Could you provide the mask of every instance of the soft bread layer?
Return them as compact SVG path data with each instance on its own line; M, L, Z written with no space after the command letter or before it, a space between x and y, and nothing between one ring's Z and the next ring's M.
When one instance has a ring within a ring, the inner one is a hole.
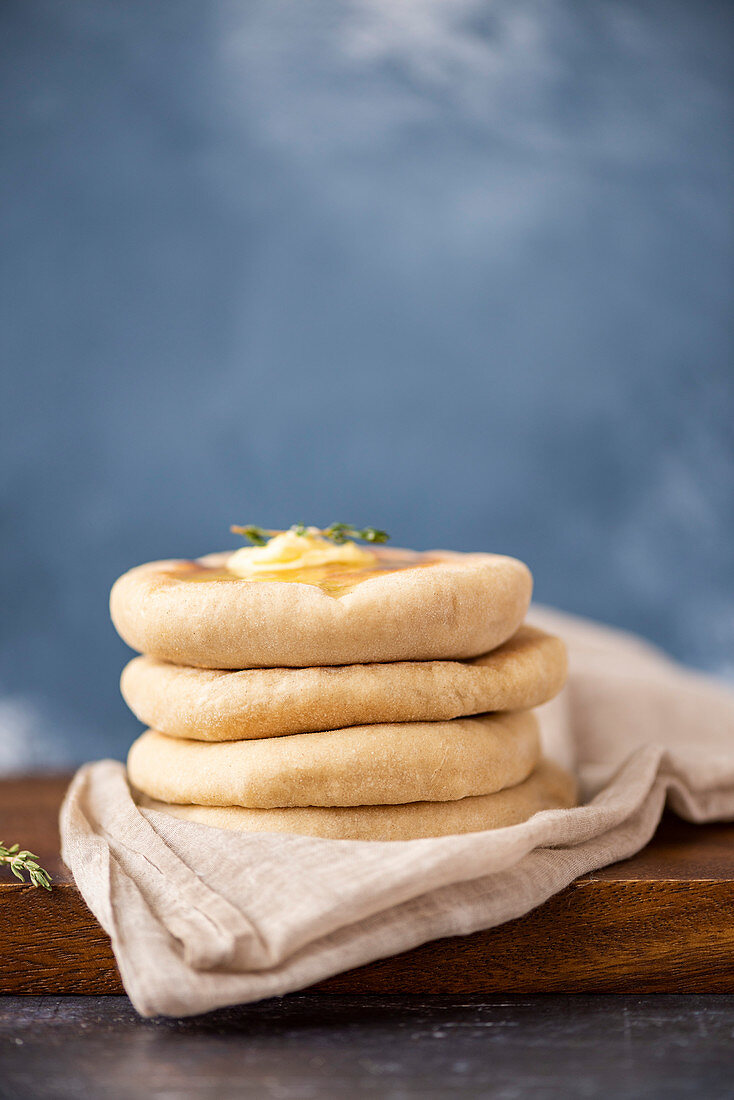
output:
M141 807L167 813L183 820L234 831L288 833L328 838L370 841L396 841L474 832L520 824L539 811L566 808L575 804L576 792L574 778L554 764L544 759L528 779L516 786L495 793L445 802L416 802L405 805L364 806L341 808L244 809L236 806L215 807L192 805L171 805L140 795L138 801Z
M357 806L428 801L446 801L494 792L524 781L540 757L538 723L531 711L427 723L379 724L268 739L215 743L183 741L149 729L132 745L127 762L130 783L150 797L170 803L259 808L310 806Z
M551 699L564 684L567 668L566 650L562 640L524 624L511 639L492 652L467 661L436 661L317 667L301 669L285 668L219 671L181 667L146 656L134 658L122 672L121 693L136 716L148 726L173 736L205 741L221 741L267 737L336 729L363 724L437 721L495 711L513 711L537 706Z
M110 601L112 620L121 637L135 650L174 663L202 668L241 669L357 664L392 661L463 659L489 652L512 636L523 621L531 598L532 578L527 566L513 558L487 554L458 554L441 551L435 563L374 576L340 597L330 596L314 585L291 582L241 580L192 584L181 578L189 564L183 561L152 562L125 573L113 586ZM206 565L224 567L228 554L212 554L201 560Z

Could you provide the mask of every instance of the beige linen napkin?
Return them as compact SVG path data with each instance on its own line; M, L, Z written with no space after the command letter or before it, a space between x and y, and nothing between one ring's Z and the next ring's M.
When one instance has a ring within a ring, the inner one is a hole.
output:
M121 763L106 760L82 767L71 785L61 812L62 853L88 905L110 936L127 993L142 1015L187 1015L296 990L332 974L403 951L431 939L487 928L526 913L583 873L634 854L651 838L667 799L675 812L692 821L734 818L734 696L716 683L687 671L635 637L543 609L534 609L533 621L567 639L571 660L570 683L559 698L541 709L546 751L562 763L576 762L584 804L574 809L542 812L521 825L483 833L392 843L340 841L295 836L223 832L134 806Z

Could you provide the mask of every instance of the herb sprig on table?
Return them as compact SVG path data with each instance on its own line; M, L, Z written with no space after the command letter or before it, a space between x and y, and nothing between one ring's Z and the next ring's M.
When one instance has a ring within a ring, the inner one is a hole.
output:
M293 525L289 530L298 535L303 536L316 532L322 537L339 545L350 539L355 539L372 543L383 543L389 540L389 535L384 531L371 527L359 529L345 523L335 523L324 529L310 528L302 524ZM275 530L264 529L256 526L232 526L230 531L244 536L252 543L257 546L264 546L270 538L283 532Z
M27 850L21 850L17 843L7 848L0 840L0 868L8 866L13 875L22 882L25 882L24 873L28 875L29 882L33 885L50 891L52 888L50 875L40 866L35 855Z

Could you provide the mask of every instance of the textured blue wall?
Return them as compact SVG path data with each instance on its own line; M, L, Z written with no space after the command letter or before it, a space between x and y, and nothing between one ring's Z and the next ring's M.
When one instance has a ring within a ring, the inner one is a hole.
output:
M138 728L117 695L117 677L127 654L107 621L109 584L127 567L154 557L195 554L230 545L229 524L349 521L386 526L398 544L499 550L530 562L539 599L641 631L691 663L727 674L734 666L734 387L730 317L732 294L732 5L652 0L646 3L507 0L298 1L164 0L5 0L0 13L2 159L0 340L3 344L0 768L53 764L122 752Z

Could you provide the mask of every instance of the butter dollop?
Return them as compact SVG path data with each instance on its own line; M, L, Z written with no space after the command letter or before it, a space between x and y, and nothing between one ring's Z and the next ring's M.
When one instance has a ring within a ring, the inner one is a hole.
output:
M305 534L298 534L290 530L275 535L263 546L244 547L234 552L227 560L227 569L236 575L244 578L263 573L273 573L300 570L333 565L343 565L358 568L367 567L375 562L376 555L352 541L337 544L320 536L317 528L308 528Z

